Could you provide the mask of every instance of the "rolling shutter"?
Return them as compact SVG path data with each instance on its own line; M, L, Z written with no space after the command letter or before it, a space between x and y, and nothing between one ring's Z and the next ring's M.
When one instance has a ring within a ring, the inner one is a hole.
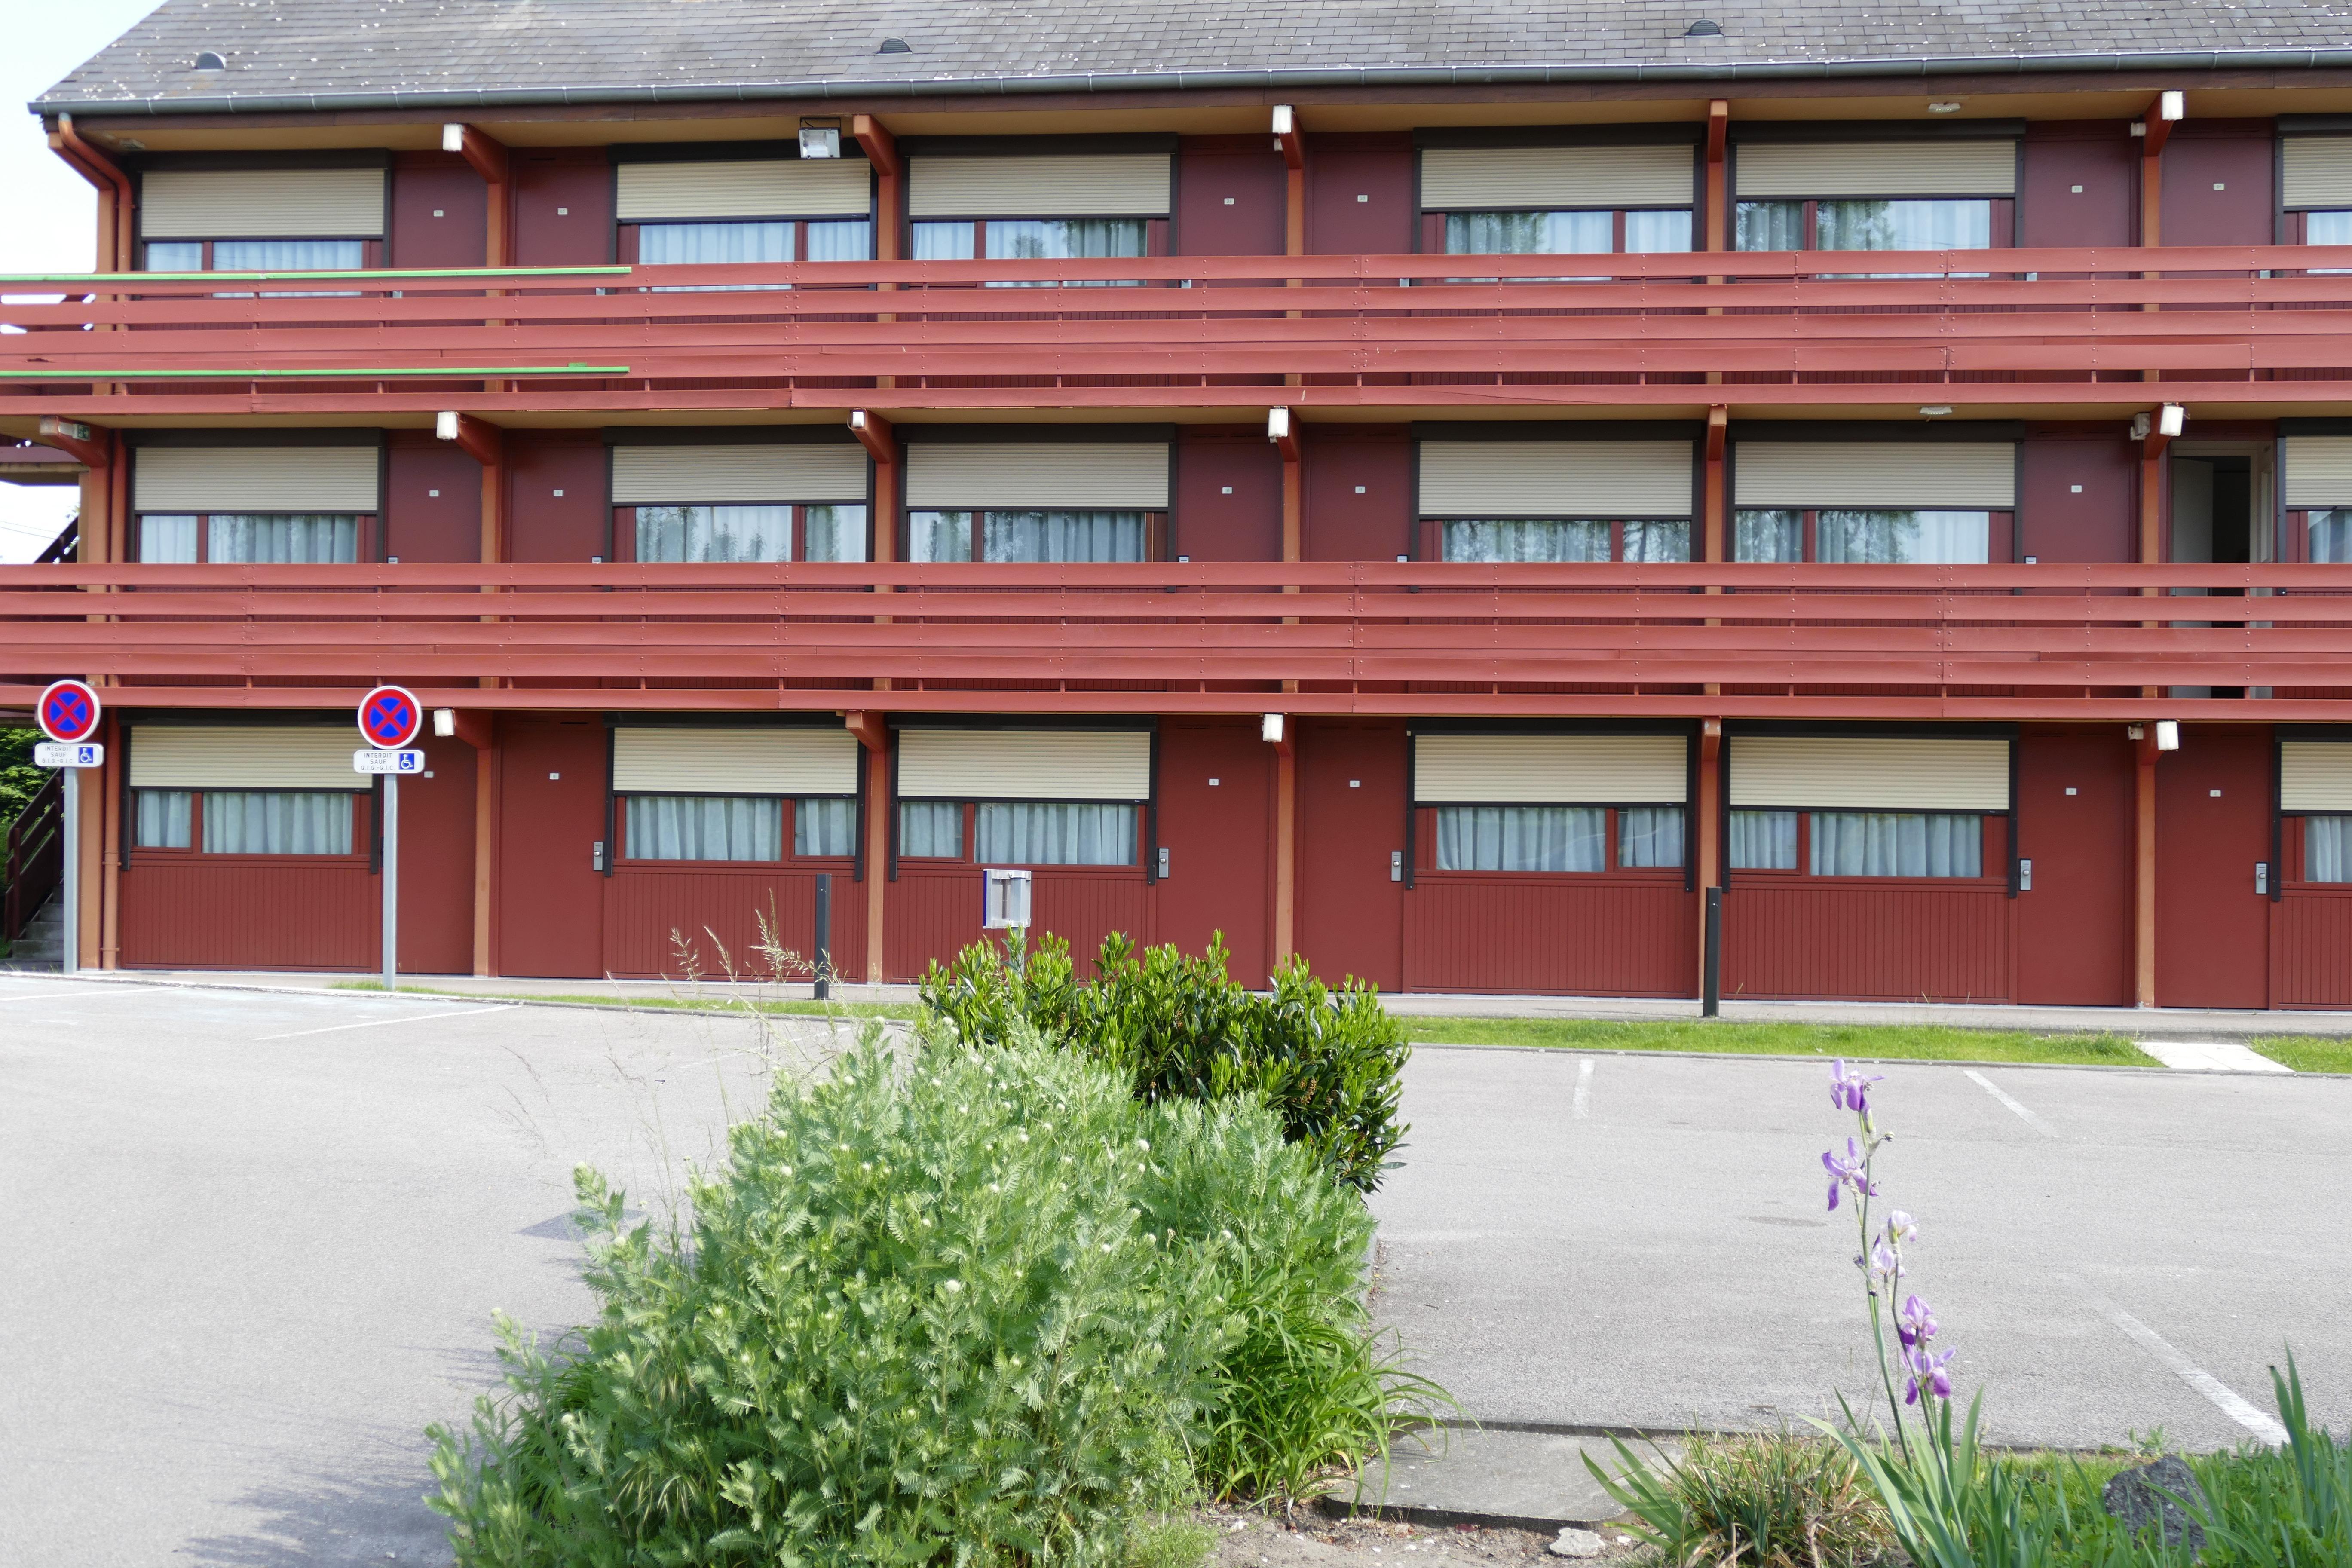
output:
M353 772L353 752L367 745L353 724L285 726L132 726L128 782L134 787L360 791L368 788L370 780Z
M1905 811L1938 810L1999 812L2009 810L2010 742L2006 739L1736 736L1731 738L1728 802L1733 806L1791 807Z
M2287 210L2352 207L2352 136L2285 137L2281 142L2284 205Z
M1163 153L992 156L916 156L909 160L908 214L913 217L1160 216L1171 207L1171 158Z
M622 727L614 731L613 788L619 793L706 795L853 795L857 793L859 742L845 730L786 727Z
M1414 796L1416 804L1683 804L1686 799L1688 742L1680 735L1466 735L1433 734L1414 737Z
M1419 451L1420 513L1431 517L1688 518L1693 514L1694 448L1689 441L1423 441Z
M386 171L379 168L212 171L155 170L143 174L141 188L141 233L148 238L381 237L385 230Z
M898 732L898 794L905 799L1143 801L1150 797L1150 733L1139 730L1002 730L910 729Z
M1844 142L1812 143L1747 142L1737 149L1736 179L1738 198L1792 197L2002 196L2015 194L2017 143L2006 138L1872 142Z
M864 502L867 495L867 464L865 447L850 441L817 444L768 445L624 446L614 447L612 501L616 505L730 502Z
M906 504L917 508L1025 508L1164 510L1169 507L1169 447L1163 443L1036 443L967 444L915 440L907 447Z
M622 221L766 217L865 217L870 211L870 165L862 158L657 163L623 163L616 167L616 216Z
M2284 505L2288 510L2317 510L2352 505L2352 437L2320 437L2294 436L2282 440Z
M2008 442L1741 442L1736 451L1736 504L1744 507L1796 507L2009 510L2015 506L2016 446Z
M373 445L286 447L145 447L138 449L134 464L134 510L157 512L297 512L371 513L378 510L379 451Z
M1694 202L1695 153L1690 145L1426 149L1421 155L1421 204L1425 211L1448 211L1525 208L1599 208L1688 206Z
M2280 805L2287 811L2352 812L2352 742L2288 742L2280 743Z

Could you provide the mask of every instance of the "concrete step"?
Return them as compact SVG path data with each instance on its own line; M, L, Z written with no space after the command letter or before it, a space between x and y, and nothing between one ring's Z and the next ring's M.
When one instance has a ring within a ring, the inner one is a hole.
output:
M1583 1463L1586 1454L1614 1474L1622 1466L1608 1436L1494 1427L1446 1426L1402 1436L1393 1443L1385 1467L1376 1459L1363 1468L1357 1485L1342 1487L1321 1500L1328 1510L1362 1511L1427 1525L1475 1524L1487 1527L1554 1531L1565 1526L1594 1528L1624 1513ZM1628 1447L1654 1464L1657 1458L1647 1441L1629 1441ZM1678 1455L1682 1445L1670 1439L1660 1445L1669 1458Z
M64 948L64 927L60 900L53 898L37 913L16 942L13 944L5 962L10 968L58 968L61 966Z

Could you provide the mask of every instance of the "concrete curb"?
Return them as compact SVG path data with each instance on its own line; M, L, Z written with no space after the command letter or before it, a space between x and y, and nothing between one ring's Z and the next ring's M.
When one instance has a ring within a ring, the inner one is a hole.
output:
M2253 1074L2227 1069L2167 1068L2160 1064L2038 1063L1952 1058L1886 1058L1850 1055L1842 1059L1864 1065L1969 1068L2008 1070L2090 1072L2171 1077L2198 1076L2239 1079L2273 1078L2282 1076L2307 1079L2352 1078L2352 1074L2324 1073L2292 1070L2281 1075ZM1413 1040L1408 1042L1413 1050L1510 1051L1575 1056L1684 1059L1717 1062L1735 1060L1822 1063L1832 1059L1826 1056L1780 1053L1709 1052L1561 1046L1471 1044Z

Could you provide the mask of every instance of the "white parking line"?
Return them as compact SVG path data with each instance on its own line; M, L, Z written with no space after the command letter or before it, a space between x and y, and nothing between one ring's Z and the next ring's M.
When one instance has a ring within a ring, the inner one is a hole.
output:
M1591 1058L1580 1058L1572 1101L1572 1114L1575 1119L1586 1119L1589 1113L1591 1088L1595 1070L1595 1062Z
M2133 1043L2168 1068L2270 1073L2289 1073L2292 1069L2233 1041L2137 1040Z
M2279 1447L2288 1442L2288 1432L2273 1419L2197 1365L2150 1328L2110 1300L2095 1294L2089 1300L2110 1321L2225 1414L2265 1443Z
M2046 1137L2055 1140L2060 1136L2032 1110L1995 1085L1976 1069L1966 1069L1966 1076L1981 1087L1986 1092Z
M379 1019L333 1026L257 1037L255 1043L282 1040L331 1032L464 1016L510 1010L514 1005L509 1004L452 1012L437 1011L411 1013L395 1018Z
M0 1002L15 1003L64 998L89 999L114 999L134 994L132 988L114 983L94 982L87 985L69 989L26 994L0 991ZM116 994L111 998L107 995L109 991Z

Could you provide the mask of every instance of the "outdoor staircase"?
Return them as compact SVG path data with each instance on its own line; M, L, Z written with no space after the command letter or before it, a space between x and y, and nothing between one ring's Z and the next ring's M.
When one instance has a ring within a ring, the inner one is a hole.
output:
M22 969L60 969L64 948L63 900L51 897L27 924L21 937L14 943L5 959L0 959L0 966Z

